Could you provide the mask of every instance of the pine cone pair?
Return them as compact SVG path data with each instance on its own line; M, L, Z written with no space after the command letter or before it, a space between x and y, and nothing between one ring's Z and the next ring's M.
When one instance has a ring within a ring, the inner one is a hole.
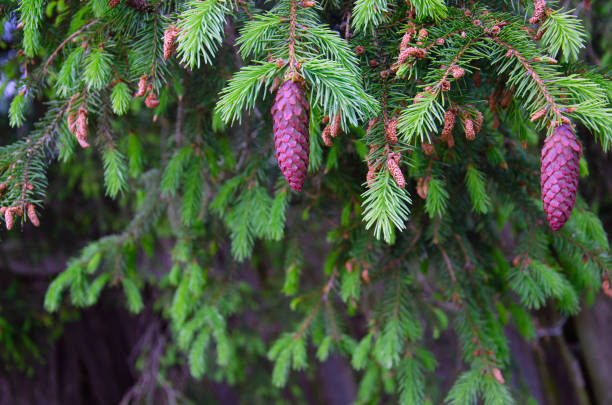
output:
M271 111L273 119L273 129L276 157L281 170L292 189L299 192L302 188L307 174L309 155L309 104L305 94L305 90L302 83L289 80L282 84L278 91Z

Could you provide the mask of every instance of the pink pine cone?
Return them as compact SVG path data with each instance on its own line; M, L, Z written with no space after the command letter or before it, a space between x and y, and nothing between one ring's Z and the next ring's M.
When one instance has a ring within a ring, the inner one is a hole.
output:
M569 125L562 125L555 128L552 135L546 138L541 154L541 190L544 210L551 228L556 231L562 228L569 218L574 207L578 185L579 171L579 161L581 153L581 147L574 133Z
M296 191L301 190L307 174L309 154L309 104L305 94L305 89L301 83L288 80L282 84L278 91L271 111L273 119L273 130L277 162L282 172L292 189Z

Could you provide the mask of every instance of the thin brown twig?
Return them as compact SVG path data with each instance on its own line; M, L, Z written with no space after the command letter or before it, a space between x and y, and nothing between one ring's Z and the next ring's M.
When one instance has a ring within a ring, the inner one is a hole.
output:
M508 50L510 56L514 56L531 76L532 77L545 100L550 106L551 109L559 121L561 118L561 112L559 107L550 93L544 82L539 75L533 68L525 58L515 49L509 44L503 41L498 38L493 38L493 40L500 45Z
M45 63L42 70L42 75L46 74L48 67L57 55L60 50L69 42L77 36L97 22L99 21L95 19L90 22L79 29L65 39L53 52L49 57Z

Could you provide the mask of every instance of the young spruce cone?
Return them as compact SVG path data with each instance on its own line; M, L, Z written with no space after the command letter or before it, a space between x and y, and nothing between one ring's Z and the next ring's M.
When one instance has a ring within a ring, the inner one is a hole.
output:
M283 174L291 187L296 191L301 191L307 173L309 154L309 105L302 83L289 80L282 84L277 93L271 111L273 119L273 131L277 161Z
M581 152L581 147L569 125L562 125L555 128L552 135L546 138L541 154L541 190L544 210L551 228L556 231L562 228L569 218L574 206L578 184L579 168L579 160Z

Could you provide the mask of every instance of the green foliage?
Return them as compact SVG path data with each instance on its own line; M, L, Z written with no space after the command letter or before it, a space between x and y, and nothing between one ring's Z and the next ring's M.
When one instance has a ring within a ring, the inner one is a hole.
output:
M130 104L131 94L129 88L127 84L123 82L119 82L112 88L111 97L112 109L115 114L119 115L123 115L128 111Z
M490 210L491 206L488 194L485 188L485 175L473 166L470 164L467 168L465 179L466 186L470 196L475 211L481 214L485 214Z
M363 196L365 205L363 216L367 230L374 225L374 233L377 238L383 237L386 242L390 243L394 237L394 227L401 231L405 228L405 223L407 220L410 212L408 207L412 202L405 189L400 189L389 173L386 171L377 176L373 187L364 192Z
M178 45L177 49L181 62L186 64L191 67L199 67L202 59L206 64L211 64L213 57L219 46L223 38L223 25L225 21L226 14L230 11L226 3L216 0L207 0L205 1L190 1L178 18L179 23L177 27L181 33L178 38Z
M115 198L119 194L124 192L127 187L127 183L126 179L127 175L127 168L124 156L118 149L110 147L102 155L104 170L104 181L106 192L111 198Z
M572 11L565 12L556 11L547 16L546 20L539 30L542 32L542 41L548 50L551 56L557 57L561 51L563 60L568 61L573 61L577 59L580 51L585 45L586 34L581 23L572 13Z
M388 11L388 0L357 0L354 7L354 18L352 23L356 30L367 31L371 31L385 20L385 15Z
M230 123L236 120L241 121L242 109L251 110L254 106L263 85L264 93L271 85L278 66L273 63L259 63L261 64L247 66L234 75L222 92L222 95L217 105L217 109L221 117L225 122Z
M26 99L24 94L18 93L11 102L9 110L9 123L11 127L18 127L23 125L25 118Z
M93 90L99 90L105 87L110 80L112 71L111 61L112 59L111 55L102 48L93 48L85 59L85 64L83 74L88 87Z
M20 3L18 11L21 15L20 19L23 25L23 49L27 56L34 57L39 53L40 43L40 26L42 22L44 9L44 0L25 0Z
M425 207L425 210L432 219L436 216L442 216L446 212L446 208L448 201L449 197L448 193L444 187L443 181L439 179L431 179L428 183L428 188Z

